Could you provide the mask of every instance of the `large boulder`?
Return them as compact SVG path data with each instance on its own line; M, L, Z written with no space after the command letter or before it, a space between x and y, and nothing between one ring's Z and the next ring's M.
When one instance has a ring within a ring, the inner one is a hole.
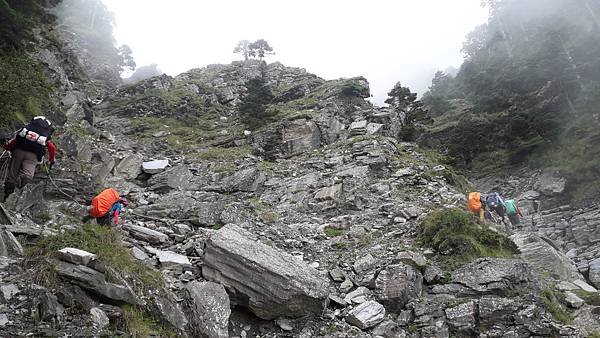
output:
M262 184L265 180L265 176L257 168L253 167L251 168L247 168L239 171L224 180L223 186L223 190L227 192L235 192L239 191L248 192L253 192L257 190Z
M190 190L193 186L194 178L190 170L185 165L179 165L159 174L154 175L148 182L151 190L163 193L173 190Z
M533 187L544 194L549 196L561 194L565 189L567 181L566 178L562 177L558 172L544 171L538 178Z
M291 121L287 121L278 125L268 129L261 133L254 136L252 143L254 147L258 150L259 154L270 160L280 158L288 158L315 149L321 145L321 133L319 128L314 121L303 119L298 119Z
M124 157L117 165L114 169L115 175L121 177L125 179L135 179L138 175L142 173L142 168L143 158L141 154L136 153L130 154Z
M556 249L549 240L543 238L530 233L517 233L510 237L518 247L521 252L521 258L525 261L539 274L548 274L558 280L563 280L570 281L583 278L575 265L566 255Z
M484 294L508 296L524 292L523 288L529 288L535 280L531 272L531 267L522 260L493 258L483 258L467 264L453 272L452 276L452 282L461 286L466 287L469 291L461 291L471 295L476 294Z
M389 266L380 272L375 282L375 289L378 299L389 309L395 311L401 310L409 301L420 296L423 286L423 278L420 272L410 265L399 264L397 265Z
M205 279L223 284L237 302L247 307L259 317L268 320L282 316L293 317L299 317L307 315L320 315L327 304L328 295L327 282L316 270L291 255L273 248L260 242L244 229L232 224L228 224L212 235L206 243L202 273Z
M228 326L231 313L229 298L223 286L212 282L201 282L195 281L190 283L186 286L188 315L189 321L189 331L195 336L206 336L210 338L228 338Z

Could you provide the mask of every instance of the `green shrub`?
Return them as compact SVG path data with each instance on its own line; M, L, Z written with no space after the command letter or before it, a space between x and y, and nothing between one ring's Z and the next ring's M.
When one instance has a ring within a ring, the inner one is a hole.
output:
M582 290L574 290L574 293L582 299L588 304L594 306L600 306L600 293L596 292L589 292Z
M441 209L433 212L426 217L420 226L417 241L420 245L433 248L442 255L441 259L446 261L452 268L481 257L495 257L510 258L519 253L517 246L507 237L493 231L486 226L477 223L473 215L458 209Z
M573 322L573 318L565 309L561 302L564 297L560 292L555 291L551 289L545 289L542 295L543 297L544 307L548 313L552 315L554 319L564 324L569 325Z

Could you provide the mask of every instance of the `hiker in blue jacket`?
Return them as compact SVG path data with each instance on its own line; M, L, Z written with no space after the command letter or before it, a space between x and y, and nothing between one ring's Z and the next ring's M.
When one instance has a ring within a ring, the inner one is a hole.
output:
M487 205L489 212L493 211L497 213L501 218L502 223L505 223L506 210L506 206L504 201L498 192L494 192L486 196L486 207Z

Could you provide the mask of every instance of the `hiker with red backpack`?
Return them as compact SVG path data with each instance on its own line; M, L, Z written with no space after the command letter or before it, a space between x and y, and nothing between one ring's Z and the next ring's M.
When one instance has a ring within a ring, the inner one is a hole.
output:
M89 215L83 220L86 221L91 218L95 218L97 223L100 225L117 225L119 221L119 216L124 207L128 205L128 200L120 196L116 190L112 188L107 188L91 200L91 204L89 207Z
M43 116L36 116L24 127L18 130L13 138L3 145L5 149L11 152L11 161L8 175L5 181L4 190L4 200L14 192L15 188L21 188L32 181L34 176L37 164L41 162L47 150L50 168L55 164L55 158L56 148L54 144L50 139L53 132L53 128L51 122Z

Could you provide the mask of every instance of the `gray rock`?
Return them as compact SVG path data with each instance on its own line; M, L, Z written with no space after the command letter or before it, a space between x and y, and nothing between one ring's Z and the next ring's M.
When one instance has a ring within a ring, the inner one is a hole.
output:
M57 251L57 257L62 260L70 263L87 266L91 260L97 259L97 255L86 251L75 248L64 248Z
M318 191L316 193L314 197L317 201L335 200L339 198L342 192L342 184L336 184L331 186L322 188Z
M462 285L470 289L476 294L491 294L507 296L517 294L523 291L524 288L529 288L535 279L532 275L530 266L521 260L493 258L483 258L467 264L454 272L452 276L452 282Z
M367 301L357 306L351 310L346 318L346 322L359 328L363 330L374 326L382 322L385 316L385 310L384 306L380 304L375 301Z
M365 287L361 286L362 287L359 287L355 290L349 293L345 296L344 301L349 304L359 304L364 302L373 294L370 290Z
M150 186L150 189L161 193L165 193L174 190L190 190L194 188L194 177L188 168L183 165L178 165L168 170L155 175L147 181Z
M340 292L346 293L350 291L354 286L353 282L348 278L346 278L342 283L340 286Z
M87 290L98 294L112 300L132 304L136 304L137 302L136 298L132 291L128 288L123 286L107 282L104 274L85 266L73 264L61 261L57 261L54 263L56 272L61 276L69 280L73 283Z
M157 174L163 172L169 165L169 160L167 159L165 160L156 160L144 162L142 164L142 169L144 173L149 174Z
M426 267L427 265L427 259L422 254L413 252L411 251L403 251L405 252L400 252L397 257L400 261L404 263L412 266L420 270Z
M562 280L571 281L577 279L581 279L582 277L577 268L570 259L551 245L549 240L540 237L530 233L520 232L511 236L511 238L518 247L521 252L521 258L529 264L538 274L545 275L549 275L558 280Z
M584 281L579 279L577 280L572 281L572 283L576 285L583 290L587 292L598 292L598 290Z
M253 192L257 190L263 184L265 180L265 176L257 168L253 167L241 170L237 172L233 175L225 179L223 183L223 187L224 191L229 192L235 192L239 191L248 192Z
M137 260L145 261L151 258L146 254L146 252L142 250L135 246L133 247L132 247L130 251L134 258L139 259Z
M22 247L20 243L17 239L12 232L6 229L0 229L0 256L8 257L11 256L21 256L24 252Z
M584 304L584 300L579 297L575 294L569 291L568 291L566 292L565 293L565 301L569 307L574 308L579 308Z
M504 321L511 317L513 313L517 312L518 308L520 307L519 300L497 297L490 297L484 296L479 301L479 316L481 321L487 323L494 323Z
M49 322L55 320L60 321L64 313L64 308L58 301L56 296L51 293L47 291L38 297L36 302L38 315L40 320Z
M169 239L168 235L162 233L148 228L131 224L126 224L123 228L130 233L132 237L154 244L160 244L168 242Z
M188 257L171 251L157 251L156 255L161 265L161 266L165 267L177 265L184 266L191 266L191 262L189 261Z
M376 268L377 266L377 260L370 254L368 254L356 260L353 266L355 272L360 275L372 270Z
M141 154L136 153L128 155L121 160L117 165L114 170L115 170L115 175L129 180L134 179L140 174L142 173L142 167L143 159Z
M420 272L410 265L400 264L389 266L380 272L375 281L375 292L379 301L383 303L387 308L396 311L400 310L411 300L420 296L423 286L423 278Z
M453 328L457 330L461 330L474 329L476 322L476 307L474 301L470 301L454 307L445 309L446 316L448 324Z
M441 281L444 276L444 272L439 268L436 266L427 266L424 271L423 274L424 280L425 280L427 284L431 285Z
M331 294L329 296L329 300L334 303L342 307L346 307L348 304L345 300L338 296Z
M286 318L279 318L276 320L276 324L283 330L288 332L293 330L293 325L292 321Z
M7 315L5 314L0 314L0 327L4 327L11 322L9 320Z
M181 307L176 297L172 292L168 291L163 291L160 295L154 298L154 301L158 310L158 317L170 323L174 327L181 331L185 330L188 324L188 320Z
M276 318L281 316L296 317L307 315L320 315L327 304L327 281L321 277L318 272L293 256L275 249L256 240L251 234L239 227L232 224L228 224L212 235L206 243L202 273L206 279L220 283L237 294L243 295L239 301L246 306L259 317L267 320Z
M337 282L342 282L344 281L346 277L344 272L340 269L339 268L335 268L328 271L332 279Z
M349 127L349 128L351 135L363 135L367 133L367 121L365 120L360 120L362 121L358 121L352 122Z
M16 295L20 292L19 288L14 284L8 284L0 286L0 290L5 301L9 301Z
M369 123L366 128L366 133L369 135L379 134L382 132L384 124L374 123Z
M554 172L546 171L541 174L537 179L534 185L534 188L544 194L549 196L561 194L565 189L567 181L566 178L560 176L559 172Z
M600 288L600 258L596 258L589 263L589 280L597 289Z
M90 313L92 321L97 328L99 329L103 329L109 325L110 321L108 317L105 312L100 309L96 307L95 307L91 309L90 308Z
M195 281L190 283L186 286L187 302L189 324L188 322L189 331L195 336L206 336L210 338L229 338L228 331L229 318L231 314L230 301L223 285L218 284L211 282L201 282Z

